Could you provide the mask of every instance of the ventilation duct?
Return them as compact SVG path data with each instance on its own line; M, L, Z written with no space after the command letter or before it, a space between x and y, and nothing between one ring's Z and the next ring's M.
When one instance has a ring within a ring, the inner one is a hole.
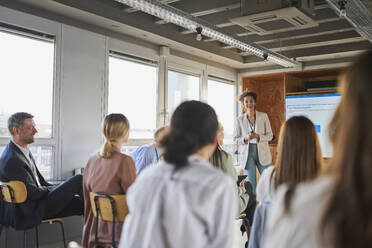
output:
M274 29L276 32L281 31L287 31L297 29L303 29L310 28L318 26L316 22L295 7L287 7L289 8L284 8L251 15L244 16L230 19L231 22L236 24L253 33L260 35L265 35L270 34Z

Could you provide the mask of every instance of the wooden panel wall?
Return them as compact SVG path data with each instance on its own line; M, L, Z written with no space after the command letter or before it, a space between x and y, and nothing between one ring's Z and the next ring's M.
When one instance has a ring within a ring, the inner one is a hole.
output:
M285 111L285 93L284 78L284 74L279 74L266 77L265 76L250 78L243 78L243 91L249 90L257 93L257 110L260 111L265 112L268 114L275 139L269 143L272 144L277 144L280 128L285 119L284 113Z

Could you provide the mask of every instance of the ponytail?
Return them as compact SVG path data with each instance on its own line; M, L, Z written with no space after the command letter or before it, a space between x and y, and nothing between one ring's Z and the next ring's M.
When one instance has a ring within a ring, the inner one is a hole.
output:
M169 135L163 138L161 145L165 148L164 157L165 161L175 165L177 168L181 168L186 165L188 156L194 153L199 147L196 139L188 135L177 132L174 132Z
M111 142L107 140L106 140L99 153L100 156L104 158L109 158L112 156L114 149L113 151L113 146Z
M119 139L126 137L128 137L130 127L128 119L122 114L114 113L107 115L104 119L102 123L101 130L103 135L105 139L105 142L101 149L98 155L104 158L109 158L113 155L114 151L114 148L113 143L118 142Z

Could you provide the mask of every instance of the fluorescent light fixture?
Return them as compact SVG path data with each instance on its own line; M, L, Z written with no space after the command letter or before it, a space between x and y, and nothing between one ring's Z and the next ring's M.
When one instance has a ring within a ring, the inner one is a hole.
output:
M265 48L255 44L250 44L246 42L241 38L232 36L222 31L218 28L208 23L201 19L173 7L154 0L114 0L151 15L155 16L168 22L177 25L186 29L196 31L197 28L202 28L201 35L217 40L223 43L262 58L267 54L267 61L286 67L294 67L301 65L297 62L280 54L271 51Z

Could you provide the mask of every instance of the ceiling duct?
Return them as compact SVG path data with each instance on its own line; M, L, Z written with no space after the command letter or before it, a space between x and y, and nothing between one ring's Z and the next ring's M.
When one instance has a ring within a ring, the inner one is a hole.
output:
M298 29L304 29L319 26L316 22L295 7L290 7L254 14L230 19L231 22L236 24L253 33L260 35L265 35L269 34L274 30L277 32L286 30L286 31Z
M330 6L340 15L344 16L346 20L348 20L364 38L368 40L372 43L372 16L370 12L367 7L371 7L370 5L368 6L364 5L360 0L350 0L348 1L344 0L344 5L342 8L339 2L343 2L339 0L327 0Z
M303 29L317 26L319 25L308 16L315 15L314 8L314 0L296 0L298 1L290 0L241 0L241 17L230 19L230 21L242 27L252 33L260 35L264 35L271 34L273 30L278 31L288 31L298 29Z
M173 7L154 0L114 0L151 15L189 30L196 32L197 28L201 30L199 34L217 40L225 44L249 53L276 64L286 67L296 67L302 64L278 53L273 52L263 47L256 44L250 43L239 37L235 37L225 32L219 28L197 17Z

